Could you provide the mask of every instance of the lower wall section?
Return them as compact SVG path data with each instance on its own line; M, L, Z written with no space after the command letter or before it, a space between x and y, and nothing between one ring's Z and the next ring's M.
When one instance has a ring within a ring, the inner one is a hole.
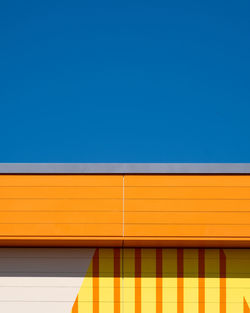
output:
M68 313L70 312L76 296L83 282L83 277L85 277L95 249L47 249L27 248L23 249L19 248L0 248L0 312L7 313Z
M92 261L72 309L72 313L83 313L87 312L100 313L104 312L119 313L161 313L165 312L178 313L221 313L250 312L248 302L250 303L250 250L236 249L147 249L135 248L137 249L96 249Z
M116 248L76 249L68 248L64 249L26 248L0 248L0 312L10 313L22 312L29 313L33 312L60 313L191 313L233 313L237 312L250 313L248 303L250 303L250 249L158 249L126 248L122 249Z

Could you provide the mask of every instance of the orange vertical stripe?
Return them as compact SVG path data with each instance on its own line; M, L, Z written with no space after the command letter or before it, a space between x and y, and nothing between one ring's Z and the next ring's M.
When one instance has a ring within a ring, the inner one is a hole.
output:
M250 310L247 302L244 296L243 298L243 312L246 313L250 313Z
M220 313L226 313L226 257L224 252L223 249L220 249Z
M198 265L199 286L199 313L205 313L205 250L203 249L199 249L198 256L199 260Z
M114 251L114 313L120 313L120 250L119 248L115 248Z
M72 313L78 313L78 294L76 298L76 299L72 308Z
M156 249L156 313L162 313L162 275L162 249L158 248L160 249Z
M141 313L141 248L136 248L135 251L135 313Z
M99 248L96 248L96 250L93 259L93 313L99 313Z
M184 266L183 253L183 249L179 248L181 249L177 249L177 313L183 313L184 311L184 284L183 278Z

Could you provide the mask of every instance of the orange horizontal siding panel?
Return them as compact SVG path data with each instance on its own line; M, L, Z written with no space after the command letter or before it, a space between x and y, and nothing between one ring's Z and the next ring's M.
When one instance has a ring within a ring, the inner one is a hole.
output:
M89 187L76 186L64 187L51 186L47 187L46 186L42 187L33 186L21 187L8 187L2 186L0 189L0 198L9 199L54 199L52 198L59 199L78 199L76 198L85 199L122 199L122 187L93 186Z
M99 199L95 198L89 199L79 199L75 198L69 199L49 199L45 198L19 199L0 199L0 212L36 212L34 211L43 212L95 212L95 214L107 212L122 212L123 208L121 199Z
M117 237L122 236L122 226L110 223L103 224L101 225L97 223L93 224L73 223L75 224L67 223L26 223L20 224L11 223L7 224L0 224L0 236L45 236L49 237L51 236L68 237L66 236L79 237L79 236L86 237L90 236L97 237L103 236L110 237Z
M31 237L44 238L59 237L64 238L68 237L85 238L93 237L95 240L102 237L119 239L122 235L123 224L123 208L122 204L123 188L123 177L120 175L0 175L0 237L5 238Z
M170 240L177 238L181 241L185 238L191 240L195 240L195 238L204 238L204 240L212 240L215 238L236 238L245 237L250 239L250 176L230 175L133 175L129 176L125 176L124 222L125 243L130 244L133 239L138 242L152 242L152 239L159 240L165 238L165 245Z
M246 212L239 212L235 211L231 212L209 212L205 211L193 212L176 212L172 211L170 212L127 212L125 216L125 225L139 225L147 227L147 225L166 225L166 232L167 230L167 226L171 224L174 225L178 224L193 225L193 224L200 225L250 225L250 211ZM1 213L0 216L1 219Z
M37 241L37 245L108 246L138 246L201 246L235 245L250 246L250 175L125 175L123 180L123 175L0 175L0 245L34 245Z
M236 225L238 224L223 225L219 223L216 225L201 225L193 223L192 225L188 224L183 223L178 225L170 224L166 225L152 224L144 225L146 224L134 225L129 224L125 226L125 237L163 237L161 236L170 237L180 236L183 237L206 237L210 238L217 237L250 237L250 225Z
M215 200L220 199L235 199L239 200L246 199L250 200L250 187L203 187L205 186L199 187L163 187L159 186L139 187L131 187L125 186L125 199L145 199L143 200L152 199L194 199L202 199L206 200L213 199Z
M176 186L192 187L199 186L223 187L228 186L243 186L250 187L250 175L205 175L201 174L197 175L189 175L172 174L168 175L125 175L125 187L141 187Z
M114 225L121 225L120 227L122 228L122 217L121 212L97 212L99 213L89 211L85 212L74 211L68 210L70 211L59 211L61 212L54 211L50 212L46 211L45 212L41 211L27 212L15 212L13 215L13 212L0 212L0 227L4 224L41 224L82 224L83 226L88 224L93 225L101 225L105 224Z
M205 212L210 212L233 211L250 211L250 200L246 200L228 199L212 200L202 199L156 199L126 199L126 204L125 208L126 212L150 212L155 214L157 212Z
M61 237L55 236L10 236L12 237L7 236L1 237L0 235L0 246L3 247L123 247L123 237L101 236L59 236Z

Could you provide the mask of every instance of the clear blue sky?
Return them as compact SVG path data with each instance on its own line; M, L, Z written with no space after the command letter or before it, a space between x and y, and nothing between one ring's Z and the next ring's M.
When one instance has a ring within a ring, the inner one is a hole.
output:
M139 1L135 0L117 1L74 1L53 0L19 1L0 1L0 162L250 162L250 0L227 0Z

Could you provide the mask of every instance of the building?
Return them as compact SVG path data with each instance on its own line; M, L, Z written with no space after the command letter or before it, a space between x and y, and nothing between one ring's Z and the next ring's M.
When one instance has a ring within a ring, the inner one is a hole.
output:
M250 312L250 228L250 164L0 164L0 312L11 313L21 312L30 313L174 313L231 313Z

